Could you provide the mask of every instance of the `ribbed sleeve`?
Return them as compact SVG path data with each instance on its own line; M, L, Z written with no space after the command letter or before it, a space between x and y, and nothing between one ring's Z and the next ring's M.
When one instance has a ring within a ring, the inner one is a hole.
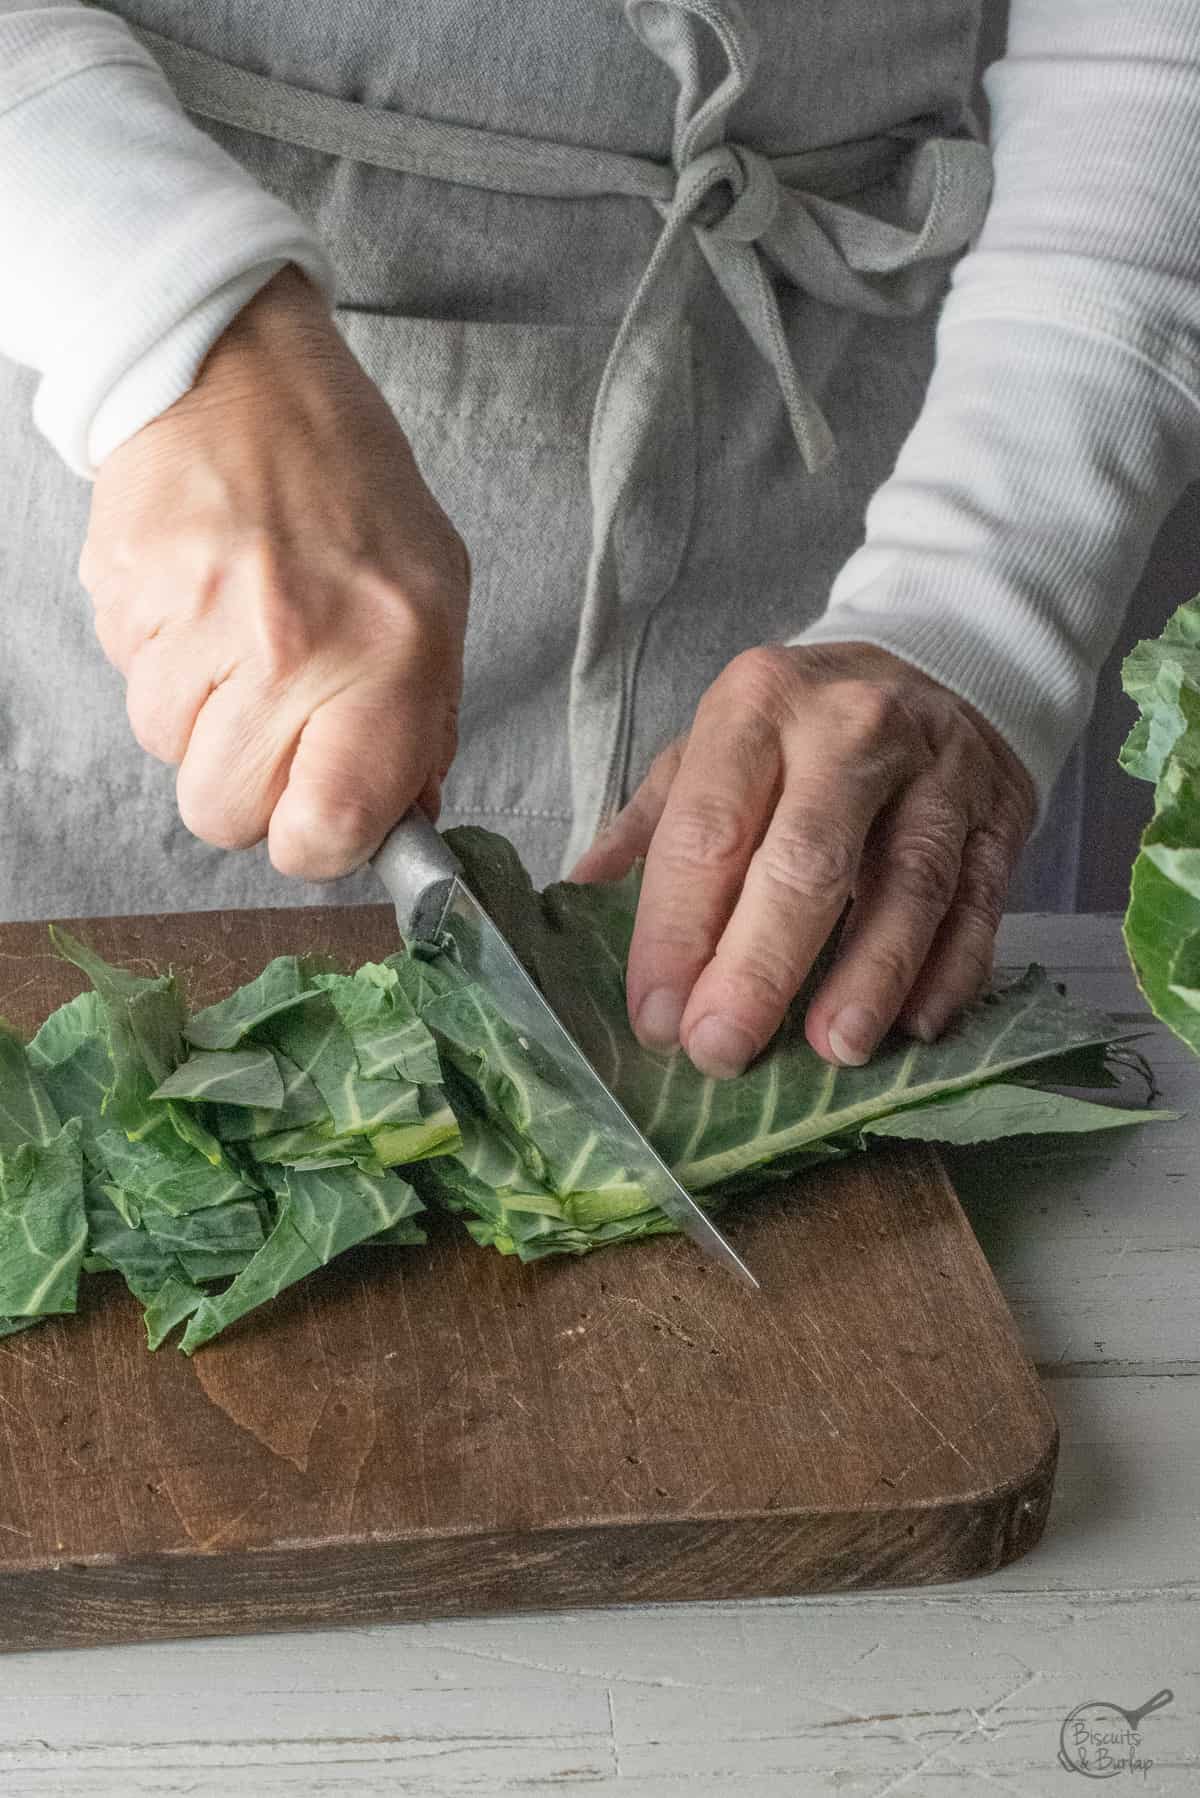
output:
M320 243L297 214L262 189L181 111L161 71L119 18L81 5L15 6L0 4L0 352L40 372L34 412L38 426L75 470L91 476L108 452L188 390L209 347L246 302L284 263L295 262L332 298L333 272Z
M890 474L866 508L864 541L832 585L826 612L794 642L869 642L891 650L972 703L999 731L1033 775L1043 816L1053 781L1092 707L1097 672L1111 646L1161 525L1187 485L1200 477L1200 7L1191 0L1012 0L1007 52L985 72L996 182L978 240L956 264L938 323L935 369L923 406Z

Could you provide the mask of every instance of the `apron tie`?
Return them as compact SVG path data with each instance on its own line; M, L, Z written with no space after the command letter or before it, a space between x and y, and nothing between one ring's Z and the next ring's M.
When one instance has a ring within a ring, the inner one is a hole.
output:
M600 381L591 422L589 453L593 538L571 677L568 735L574 817L562 868L567 871L619 807L625 782L635 671L650 619L678 570L684 545L663 567L659 556L646 557L654 579L647 581L615 548L621 517L636 480L647 473L655 428L679 415L678 383L687 379L680 341L696 247L775 377L805 471L820 473L837 455L833 432L800 371L783 320L771 268L820 302L879 315L911 315L928 302L943 274L933 260L961 248L982 222L991 190L989 147L973 137L918 137L903 190L890 200L892 219L785 181L791 157L772 158L725 135L726 118L751 81L759 49L738 0L625 0L625 17L641 39L671 69L679 84L672 153L677 179L672 198L652 200L664 222L653 253L622 319ZM701 83L700 28L716 34L725 72L707 93ZM679 467L667 467L666 479L679 478Z

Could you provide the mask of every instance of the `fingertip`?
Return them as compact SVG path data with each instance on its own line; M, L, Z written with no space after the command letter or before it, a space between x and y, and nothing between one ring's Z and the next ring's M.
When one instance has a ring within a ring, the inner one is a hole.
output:
M732 1019L717 1013L710 1013L697 1021L687 1033L685 1047L689 1058L700 1073L712 1079L725 1080L738 1077L758 1052L759 1045L750 1033Z
M566 876L567 880L576 884L606 884L619 880L627 873L635 858L631 855L625 856L594 846L579 859Z
M870 1058L882 1034L882 1022L877 1013L862 1004L852 1003L841 1007L829 1023L826 1033L830 1049L840 1063L847 1066L864 1066Z
M638 856L646 852L640 833L634 832L623 814L601 831L573 866L567 877L570 881L581 884L614 882L621 879L629 872Z
M669 1050L678 1046L685 1001L685 996L669 988L658 987L649 992L637 1005L631 1020L635 1035L644 1048L654 1050Z

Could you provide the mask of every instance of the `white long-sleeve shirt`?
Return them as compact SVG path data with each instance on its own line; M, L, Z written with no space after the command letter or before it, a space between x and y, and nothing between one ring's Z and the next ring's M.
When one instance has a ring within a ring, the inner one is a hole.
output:
M995 177L989 213L976 243L958 262L938 321L936 366L920 415L866 514L865 540L836 577L825 612L795 642L866 641L891 650L978 707L1031 771L1043 810L1055 777L1092 704L1095 679L1163 520L1200 469L1200 7L1195 0L1012 0L1007 53L985 73ZM188 389L208 348L246 301L287 261L295 261L332 297L331 265L310 229L186 119L154 61L118 18L74 3L0 3L0 351L40 371L35 420L73 469L90 476L109 452Z

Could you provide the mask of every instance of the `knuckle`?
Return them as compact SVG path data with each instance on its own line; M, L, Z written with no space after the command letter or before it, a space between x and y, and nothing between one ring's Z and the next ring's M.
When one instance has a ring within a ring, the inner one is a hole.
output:
M693 920L683 913L656 916L640 928L630 951L630 965L653 974L667 967L695 966L697 970L712 954L713 944L702 923Z
M964 941L992 941L998 931L1003 913L1003 904L992 889L973 891L969 889L960 894L956 907L957 919Z
M893 741L899 733L907 730L907 715L894 685L856 678L847 678L831 684L826 690L826 706L831 714L831 721L843 745L862 750L873 749L883 741Z
M943 913L953 901L958 884L959 858L954 845L944 834L907 835L893 846L888 858L888 882L903 896L921 909Z
M444 514L404 546L403 559L391 576L382 576L389 614L401 637L428 631L433 620L445 615L457 622L465 612L473 579L473 569L468 545ZM361 569L369 578L374 571Z
M856 967L865 976L866 984L876 988L882 988L895 998L908 992L912 985L921 959L914 945L900 940L885 938L860 947L856 946L854 956Z
M990 942L998 930L1002 919L1007 886L1007 874L1000 878L996 872L975 866L965 871L959 885L955 908L961 925L965 925L969 933L976 938L984 937Z
M1008 890L1015 857L1014 845L999 831L978 828L970 835L964 855L961 886L964 896L984 901L996 909L998 914Z
M94 595L135 572L143 564L145 547L134 543L128 530L117 525L111 520L98 523L95 502L91 523L81 547L76 566L77 577L89 595Z
M687 804L664 816L660 829L661 842L655 841L659 852L669 863L691 869L722 871L738 861L746 849L748 834L746 822L734 805L715 797L698 795Z
M785 648L768 646L756 646L739 653L725 668L713 688L752 710L774 713L778 710L795 675L795 663Z
M826 903L848 892L856 870L857 846L849 830L827 819L819 824L791 824L770 830L755 856L759 871L770 884L799 899Z

